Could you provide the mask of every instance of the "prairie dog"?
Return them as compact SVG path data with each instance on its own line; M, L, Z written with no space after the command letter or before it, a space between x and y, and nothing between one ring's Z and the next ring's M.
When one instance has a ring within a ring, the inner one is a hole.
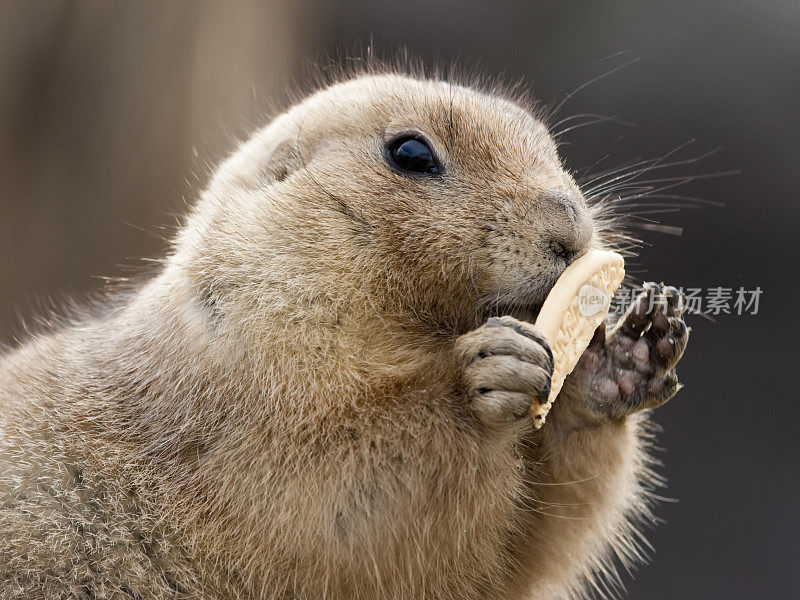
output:
M534 399L548 396L552 361L547 345L531 324L548 291L568 263L587 249L608 246L605 234L561 160L545 125L519 102L450 83L388 73L360 75L322 89L270 122L221 165L181 229L159 274L98 310L29 340L0 358L0 598L423 599L435 600L575 598L613 573L612 555L631 562L640 554L637 527L651 517L646 487L652 483L643 410L663 405L678 389L674 368L688 340L678 291L649 283L618 324L602 327L564 387L542 431L534 431L526 415Z

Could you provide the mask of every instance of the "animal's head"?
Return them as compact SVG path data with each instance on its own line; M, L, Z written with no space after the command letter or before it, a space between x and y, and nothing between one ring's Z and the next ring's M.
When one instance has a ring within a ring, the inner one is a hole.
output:
M458 85L389 74L361 76L329 87L304 100L260 131L221 166L178 242L177 256L193 263L200 287L207 290L219 310L244 299L248 310L258 311L270 298L271 310L283 310L289 319L299 306L365 304L377 312L413 314L424 320L455 326L475 325L490 313L511 313L531 318L566 265L591 246L599 245L591 214L575 181L564 169L555 144L543 123L518 103Z

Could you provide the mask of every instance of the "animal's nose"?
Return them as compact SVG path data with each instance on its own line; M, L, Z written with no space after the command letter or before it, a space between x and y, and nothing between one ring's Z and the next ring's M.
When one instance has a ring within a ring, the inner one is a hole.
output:
M582 196L576 192L550 191L541 195L540 199L543 210L553 215L548 221L551 225L550 230L549 248L558 257L564 260L568 264L588 249L593 232L592 221Z

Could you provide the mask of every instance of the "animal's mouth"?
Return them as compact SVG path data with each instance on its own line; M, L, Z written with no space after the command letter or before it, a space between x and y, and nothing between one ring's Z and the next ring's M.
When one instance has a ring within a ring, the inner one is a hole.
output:
M521 321L534 323L543 305L543 300L530 303L498 303L490 307L486 312L486 318L509 315Z
M544 304L544 299L533 302L528 302L524 303L516 302L498 302L494 303L485 310L485 318L498 317L509 315L520 321L524 321L528 323L534 323L539 315L539 311L542 310L542 304Z
M544 278L531 281L528 286L521 286L511 293L507 293L487 302L485 313L487 317L501 316L508 315L525 322L534 323L547 297L564 269L562 268L554 271Z

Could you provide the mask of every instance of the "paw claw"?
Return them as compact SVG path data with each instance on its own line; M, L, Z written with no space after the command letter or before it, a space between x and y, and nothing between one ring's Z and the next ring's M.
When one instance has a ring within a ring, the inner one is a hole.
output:
M672 286L664 286L664 292L667 302L667 315L678 317L682 316L685 306L685 297L678 289Z

